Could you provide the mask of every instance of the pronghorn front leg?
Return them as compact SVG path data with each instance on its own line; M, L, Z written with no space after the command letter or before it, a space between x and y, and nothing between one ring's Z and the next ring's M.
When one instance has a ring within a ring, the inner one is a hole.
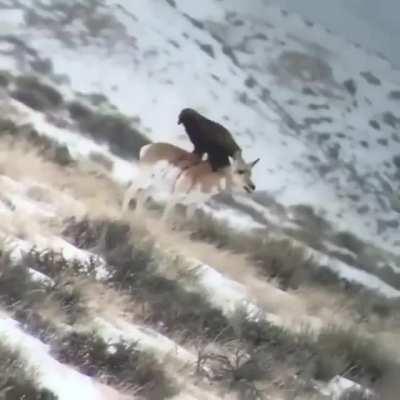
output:
M172 213L177 203L178 202L174 199L168 202L165 207L162 214L161 221L164 225L167 222L169 217Z
M134 181L128 188L125 193L123 198L122 207L122 213L124 214L128 211L130 202L131 199L135 197L138 191L137 185L136 185Z

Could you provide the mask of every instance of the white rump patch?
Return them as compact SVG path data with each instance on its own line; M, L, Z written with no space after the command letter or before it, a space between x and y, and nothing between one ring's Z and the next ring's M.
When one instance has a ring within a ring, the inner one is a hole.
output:
M140 150L139 155L140 159L142 159L146 154L149 148L152 144L148 144L143 146L142 146Z

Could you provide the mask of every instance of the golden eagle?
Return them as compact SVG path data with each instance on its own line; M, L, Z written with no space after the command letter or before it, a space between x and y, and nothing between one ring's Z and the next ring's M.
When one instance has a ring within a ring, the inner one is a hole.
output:
M190 108L184 108L179 115L178 124L183 124L185 128L186 132L194 146L193 153L199 156L200 161L205 152L208 156L208 160L213 171L217 171L219 169L230 165L229 157L236 159L241 157L241 150L228 130L220 124L205 117L195 110Z

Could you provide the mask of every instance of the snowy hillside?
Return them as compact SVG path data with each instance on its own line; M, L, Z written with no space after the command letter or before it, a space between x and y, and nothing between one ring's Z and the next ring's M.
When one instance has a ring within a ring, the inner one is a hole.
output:
M192 106L225 123L234 132L249 158L262 155L262 161L257 170L258 187L276 195L285 204L308 203L344 228L356 229L361 236L393 248L397 241L399 197L399 176L398 157L400 142L398 134L399 123L399 72L392 69L390 63L333 35L311 22L256 1L251 9L240 2L210 0L198 6L196 2L178 1L142 1L43 2L2 2L8 10L2 12L2 31L22 40L25 46L19 46L17 42L2 41L3 53L16 56L6 62L6 66L28 71L32 66L33 59L50 60L52 64L36 62L32 67L51 74L63 84L63 92L103 93L125 114L140 117L142 126L153 140L172 140L187 144L182 131L176 124L176 117L182 106Z
M400 366L399 339L400 276L399 231L400 193L400 71L393 70L389 62L327 32L323 27L257 0L251 9L242 1L81 0L53 1L0 0L0 360L0 397L9 400L26 396L33 399L166 399L347 399L362 387L388 400L394 399ZM141 146L149 141L166 140L191 148L177 118L179 111L189 105L230 127L248 159L262 157L255 170L256 193L251 196L221 196L203 206L189 222L178 218L174 231L160 224L157 200L144 215L121 214L121 197L126 184L137 177L136 159Z

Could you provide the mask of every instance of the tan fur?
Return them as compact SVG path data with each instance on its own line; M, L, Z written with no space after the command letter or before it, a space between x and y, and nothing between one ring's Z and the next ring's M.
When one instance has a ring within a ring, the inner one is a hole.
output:
M151 175L151 171L159 164L164 162L164 169L163 173L167 176L169 170L174 170L177 172L170 178L171 182L170 193L172 198L171 202L167 207L164 216L176 203L191 204L198 204L207 200L211 197L224 191L232 192L234 191L247 192L251 192L256 188L251 179L251 169L258 160L252 163L246 163L241 159L233 161L232 165L226 167L214 173L208 161L202 161L197 156L178 147L167 143L153 143L143 147L140 152L140 161L141 177L145 176L149 182L155 173L159 174L160 170ZM127 191L123 204L123 211L127 209L130 199L142 191L140 184L134 183Z

